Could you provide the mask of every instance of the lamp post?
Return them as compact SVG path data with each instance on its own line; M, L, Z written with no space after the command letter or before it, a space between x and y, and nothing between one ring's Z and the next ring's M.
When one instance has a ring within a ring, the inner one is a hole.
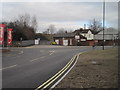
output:
M105 0L103 2L103 51L104 49L104 36L105 24Z
M21 42L20 47L22 47L22 41L23 39L24 38L20 37L20 44Z

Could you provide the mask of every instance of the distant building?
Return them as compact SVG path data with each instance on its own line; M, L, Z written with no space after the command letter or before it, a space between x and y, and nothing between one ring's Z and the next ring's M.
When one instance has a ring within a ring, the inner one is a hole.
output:
M104 32L104 45L117 45L118 43L118 31L116 30L112 30L106 29ZM103 31L99 32L96 36L95 34L95 41L96 45L103 45Z
M79 34L75 33L65 33L61 34L56 34L53 36L54 40L57 44L58 45L71 46L76 46L82 44L80 45L84 45L86 40L87 39L83 36Z
M86 45L90 46L94 45L94 35L91 29L81 29L83 28L76 30L72 33L74 33L79 34L85 37L86 37L87 41L86 40Z
M81 29L83 28L76 30L75 31L71 33L66 33L53 35L55 36L53 37L55 42L57 43L57 45L73 46L78 46L76 45L82 46L86 46L101 45L99 46L103 45L103 31L99 32L98 34L94 34L94 32L90 29ZM120 41L118 39L118 31L116 30L110 29L106 29L104 32L104 45L118 45L119 42L120 44Z
M94 35L92 31L90 30L92 29L81 29L79 30L75 30L74 33L77 33L78 35L78 33L82 35L88 39L86 40L93 40L94 39Z

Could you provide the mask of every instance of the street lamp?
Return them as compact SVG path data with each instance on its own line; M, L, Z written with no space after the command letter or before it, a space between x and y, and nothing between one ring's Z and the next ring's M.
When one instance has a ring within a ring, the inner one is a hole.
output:
M21 37L20 39L21 45L22 48L22 42L23 38Z
M105 24L105 0L103 2L103 51L104 49L104 36Z

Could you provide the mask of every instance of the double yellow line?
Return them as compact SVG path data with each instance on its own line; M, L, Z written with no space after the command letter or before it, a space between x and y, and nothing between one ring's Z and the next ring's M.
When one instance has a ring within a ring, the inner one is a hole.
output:
M46 88L51 84L63 74L72 64L77 56L78 55L76 55L72 57L70 61L66 64L67 65L63 67L65 68L63 68L52 77L44 83L41 85L36 89L34 90L45 89Z

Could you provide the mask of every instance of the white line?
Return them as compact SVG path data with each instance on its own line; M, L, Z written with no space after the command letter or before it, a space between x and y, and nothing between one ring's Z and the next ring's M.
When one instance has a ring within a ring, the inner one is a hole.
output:
M19 54L23 54L23 50L22 52L21 50Z
M45 58L45 56L41 56L43 57L39 57L41 58Z
M40 50L40 52L45 52L45 50Z
M50 55L54 54L52 53L48 54Z
M54 53L55 51L56 50L51 51Z
M54 50L48 52L50 52L49 56L50 55L51 55L56 51Z
M30 62L40 59L41 58L35 58L37 59L30 60Z
M50 50L52 51L48 51L51 52L55 52L55 50Z
M42 57L31 60L29 61L32 62L38 60L41 58L45 58L45 56L42 56Z
M80 54L81 54L83 53L79 53L77 56L77 57L76 61L70 69L58 80L49 90L52 90L55 86L59 84L62 79L65 78L65 77L71 70L75 65L77 62Z
M18 65L13 65L11 66L0 69L1 72L2 70L12 68L17 66Z

